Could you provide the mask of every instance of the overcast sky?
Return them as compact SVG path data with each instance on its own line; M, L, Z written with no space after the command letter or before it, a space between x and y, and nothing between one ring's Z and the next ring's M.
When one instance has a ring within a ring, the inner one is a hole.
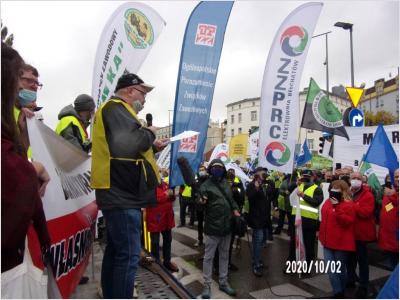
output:
M14 46L27 62L38 68L43 88L38 95L38 106L44 106L42 112L46 124L54 129L57 123L58 112L65 106L73 102L78 94L91 92L91 87L95 55L101 32L109 17L123 1L64 1L1 1L1 20L14 35ZM323 1L324 5L314 35L330 31L329 38L329 69L330 85L351 85L349 31L333 26L336 21L353 23L353 33L355 86L365 82L367 88L373 85L375 80L381 78L389 79L389 73L396 76L399 63L399 1ZM211 114L212 119L222 121L226 118L226 104L245 98L259 97L261 93L261 86L265 65L272 40L282 21L292 10L306 1L236 1L234 5L228 22L215 90ZM149 112L153 114L154 126L168 126L168 111L173 109L181 48L185 28L189 15L199 1L143 1L155 9L167 23L138 73L145 81L157 87L147 96L145 108L140 114L142 118ZM325 66L325 37L319 37L312 40L301 81L301 89L308 86L309 78L313 77L322 88L326 87Z

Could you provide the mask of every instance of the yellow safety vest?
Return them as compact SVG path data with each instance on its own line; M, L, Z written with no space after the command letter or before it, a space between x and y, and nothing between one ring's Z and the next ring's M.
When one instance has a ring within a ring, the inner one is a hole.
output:
M110 155L109 148L107 143L103 120L102 110L107 103L105 101L96 112L93 126L92 149L91 181L91 187L97 189L110 189L110 160L112 159L127 160L142 165L145 177L147 181L146 169L143 163L145 159L151 166L157 178L158 183L160 183L160 174L155 160L153 151L151 146L146 152L140 152L143 158L139 159L119 158L111 157ZM122 100L114 99L108 100L111 101L122 104L134 118L137 122L141 123L132 107Z
M182 196L185 197L191 197L192 195L192 188L189 186L185 184L185 187L182 193Z
M79 128L79 132L80 132L82 138L82 142L85 142L87 139L87 134L85 130L82 126L81 122L74 116L66 116L62 118L61 118L55 130L58 135L61 135L61 132L66 128L72 123L74 125Z
M21 111L20 109L15 106L14 107L14 115L17 126L17 129L19 133L18 121ZM29 160L32 160L32 149L30 145L27 150L27 156Z
M319 216L318 208L314 208L309 204L301 197L300 198L300 202L301 216L307 218L315 220L318 220ZM300 192L304 192L304 194L312 198L314 194L314 192L318 187L315 183L304 191L304 183L302 183L298 188ZM292 207L292 215L296 215L296 207Z
M234 183L239 184L240 183L240 179L236 176L235 175L234 182Z

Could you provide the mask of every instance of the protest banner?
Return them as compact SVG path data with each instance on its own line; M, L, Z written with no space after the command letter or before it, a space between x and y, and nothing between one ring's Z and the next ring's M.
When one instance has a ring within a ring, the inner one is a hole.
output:
M369 126L367 127L346 127L346 130L350 139L348 142L345 137L335 136L333 156L333 167L337 163L341 163L342 167L347 166L351 166L356 170L361 166L361 162L364 154L366 154L369 147L372 141L378 126ZM393 125L385 125L384 128L388 136L390 142L398 158L399 156L399 124ZM385 177L388 172L389 171L385 168L372 163L371 165L380 182L383 183Z
M272 43L265 68L261 94L260 127L260 137L259 166L287 173L292 172L299 119L299 97L300 81L305 61L313 32L322 8L323 3L315 3L311 2L300 6L290 13L280 26Z
M145 4L137 2L129 2L123 4L116 9L107 22L101 35L97 49L94 66L92 85L92 95L97 107L110 98L114 92L119 77L125 72L136 73L139 69L165 25L166 23L157 12Z
M202 159L207 137L207 133L213 96L226 27L233 3L220 1L216 2L206 1L198 4L193 11L188 21L184 37L179 68L175 100L173 127L172 136L177 135L187 130L199 131L200 134L172 144L170 184L172 187L183 184L183 179L176 160L181 156L187 158L193 171L197 171Z
M248 134L238 134L231 138L229 145L229 157L234 161L239 160L241 164L245 163L247 159Z
M28 119L28 129L32 150L33 160L43 163L50 177L50 181L47 186L45 195L42 199L51 241L50 255L58 290L63 298L69 298L75 289L87 266L92 248L97 214L97 208L94 191L90 188L91 157L61 137L40 121L33 119ZM34 231L30 230L28 236L28 243L33 262L38 267L43 268L39 243Z

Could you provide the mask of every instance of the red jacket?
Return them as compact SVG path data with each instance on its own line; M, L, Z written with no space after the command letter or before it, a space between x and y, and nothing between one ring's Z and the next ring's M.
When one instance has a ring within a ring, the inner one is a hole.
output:
M164 182L156 188L157 199L157 206L150 208L146 208L146 216L147 228L149 232L160 232L164 231L169 230L175 227L174 215L173 208L173 202L175 198L174 196L170 197L167 196L168 189L168 185Z
M363 186L360 191L357 192L353 195L354 207L356 215L355 222L355 239L361 241L376 241L376 229L375 225L374 212L375 202L374 197L370 189Z
M22 262L24 253L25 241L29 226L33 225L42 246L49 246L50 242L45 215L43 210L42 201L38 192L38 181L35 169L29 161L24 157L16 153L13 149L13 145L10 140L2 136L1 145L1 250L1 273L13 268Z
M390 196L383 196L382 206L380 214L380 223L378 243L379 247L384 250L395 252L399 252L399 193L397 192Z
M321 211L321 220L319 236L322 245L327 248L334 250L351 251L355 251L355 246L354 225L355 217L354 204L351 202L341 202L334 207L329 199L324 204Z

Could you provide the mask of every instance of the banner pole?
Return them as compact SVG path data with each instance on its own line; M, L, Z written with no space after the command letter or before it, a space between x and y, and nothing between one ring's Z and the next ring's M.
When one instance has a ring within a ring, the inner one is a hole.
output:
M94 242L92 242L92 261L91 265L92 273L92 279L94 282L95 278L95 267L94 258L95 260L94 251Z

